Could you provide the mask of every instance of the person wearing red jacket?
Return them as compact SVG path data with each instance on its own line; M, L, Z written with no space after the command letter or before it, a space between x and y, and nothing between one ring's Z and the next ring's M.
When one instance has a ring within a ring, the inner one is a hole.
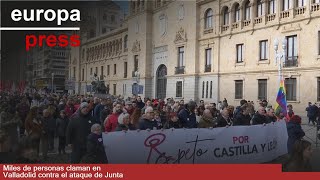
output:
M119 116L122 112L122 104L118 102L114 108L114 110L112 114L108 117L108 121L106 122L105 129L106 132L111 132L115 131L115 130L118 125L118 118Z
M67 102L67 103L64 110L67 117L69 118L74 114L76 110L74 106L73 100L71 99L70 98Z

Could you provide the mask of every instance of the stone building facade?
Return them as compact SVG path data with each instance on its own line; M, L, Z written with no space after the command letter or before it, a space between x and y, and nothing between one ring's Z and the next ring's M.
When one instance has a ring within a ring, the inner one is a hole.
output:
M191 99L198 100L203 99L207 102L217 102L225 97L230 104L237 105L241 99L256 101L264 98L274 105L279 84L278 67L275 61L276 54L274 49L275 39L279 40L278 52L282 52L282 41L285 45L283 74L286 81L288 103L292 104L298 112L303 113L307 102L320 102L320 0L305 1L301 0L255 0L229 1L219 0L175 1L130 1L129 16L121 27L104 35L83 43L79 51L81 62L77 67L79 87L77 93L86 93L84 86L90 82L91 68L94 72L96 67L100 73L102 66L111 94L132 96L132 84L138 84L143 87L143 91L140 95L144 97L161 98L172 97L176 99ZM134 78L137 74L137 70L140 78ZM110 74L106 75L109 67Z

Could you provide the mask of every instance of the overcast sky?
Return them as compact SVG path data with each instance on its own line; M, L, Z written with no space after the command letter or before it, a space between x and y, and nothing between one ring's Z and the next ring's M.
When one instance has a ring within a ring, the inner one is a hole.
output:
M115 2L119 5L126 14L128 14L128 1L118 0L112 0Z

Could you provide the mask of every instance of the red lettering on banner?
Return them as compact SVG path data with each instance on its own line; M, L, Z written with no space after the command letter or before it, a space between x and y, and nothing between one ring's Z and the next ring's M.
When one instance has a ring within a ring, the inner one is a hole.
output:
M237 142L241 144L245 143L249 143L249 137L247 136L240 136L238 137L233 137L233 144L237 144L235 143Z

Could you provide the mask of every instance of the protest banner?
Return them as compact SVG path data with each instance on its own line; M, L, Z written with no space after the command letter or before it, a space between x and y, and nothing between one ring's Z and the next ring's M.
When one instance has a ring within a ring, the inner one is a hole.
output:
M109 163L121 164L125 163L152 164L168 163L183 164L226 163L262 163L271 161L276 158L287 153L287 141L288 137L287 133L286 124L283 120L279 122L264 125L244 126L234 126L226 128L199 129L170 129L162 130L140 131L115 132L103 134L103 140Z

